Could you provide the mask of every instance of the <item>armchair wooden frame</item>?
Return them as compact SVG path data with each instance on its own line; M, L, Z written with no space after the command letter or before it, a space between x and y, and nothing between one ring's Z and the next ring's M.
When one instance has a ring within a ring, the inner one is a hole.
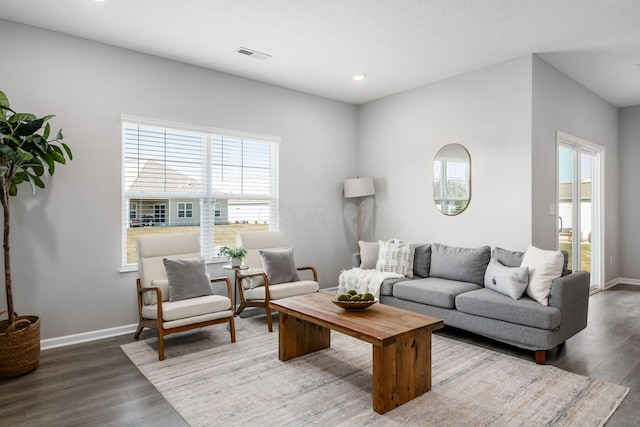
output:
M238 272L237 277L236 284L240 298L240 305L236 311L236 315L239 315L246 307L255 307L264 308L266 312L268 328L269 332L273 332L272 321L272 315L270 305L270 299L269 282L266 273L262 272L247 274L242 274ZM262 276L264 281L265 293L265 300L245 300L244 291L242 284L242 279L256 277L258 276ZM308 270L312 271L314 281L318 282L318 276L315 267L311 266L306 266L302 267L297 267L298 271Z
M139 277L136 282L137 286L138 305L139 315L139 323L134 338L137 340L145 327L156 330L158 338L158 352L160 361L164 360L164 337L171 334L222 323L230 323L229 327L232 343L236 342L234 318L233 314L227 317L170 328L163 328L162 290L157 287L142 287ZM143 303L143 293L151 291L156 293L157 309L157 319L150 319L144 318L142 313ZM228 278L224 277L210 279L211 283L220 282L226 282L228 295L232 295L232 287Z

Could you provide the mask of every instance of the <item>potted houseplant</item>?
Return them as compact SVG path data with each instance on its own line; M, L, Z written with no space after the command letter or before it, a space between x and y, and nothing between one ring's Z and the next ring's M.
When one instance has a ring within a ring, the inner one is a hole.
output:
M46 188L42 177L48 173L52 176L55 171L55 163L66 164L66 156L71 161L72 153L68 146L61 142L63 136L60 130L54 137L50 138L51 130L48 121L55 116L50 115L39 118L32 114L18 113L11 109L9 101L4 92L0 91L0 201L2 206L4 221L3 241L4 245L4 272L8 319L0 321L0 378L8 378L28 373L38 366L40 354L40 322L38 316L18 316L14 311L9 243L10 221L9 201L11 196L17 196L20 183L29 183L35 195L36 188Z
M234 248L226 246L220 247L219 253L220 255L228 258L230 262L232 267L240 267L244 258L247 254L247 249L240 247Z

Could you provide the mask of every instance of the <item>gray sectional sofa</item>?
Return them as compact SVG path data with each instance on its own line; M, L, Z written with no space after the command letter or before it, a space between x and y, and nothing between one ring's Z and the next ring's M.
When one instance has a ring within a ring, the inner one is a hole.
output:
M586 327L587 321L590 275L584 271L571 272L566 269L566 252L562 276L553 281L547 307L525 295L516 300L484 286L486 268L492 257L507 267L519 267L525 253L495 248L492 252L489 246L475 249L457 248L436 244L418 245L415 252L412 278L388 279L383 282L380 289L380 302L443 319L446 325L465 330L522 348L535 351L536 364L545 364L547 351L555 348ZM361 258L359 254L354 254L354 266L359 267Z

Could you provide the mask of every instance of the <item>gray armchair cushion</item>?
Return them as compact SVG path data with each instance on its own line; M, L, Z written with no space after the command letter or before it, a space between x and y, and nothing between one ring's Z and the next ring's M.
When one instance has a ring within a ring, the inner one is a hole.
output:
M259 254L263 264L266 275L270 284L277 284L293 282L300 280L296 267L294 259L294 252L292 248L287 249L277 250L259 250Z
M452 247L435 243L432 245L431 264L429 276L484 285L485 272L491 257L491 247L485 246L473 249L467 248Z
M172 302L203 296L214 294L211 286L204 259L200 258L188 259L170 259L164 258L163 260L169 284L169 301Z

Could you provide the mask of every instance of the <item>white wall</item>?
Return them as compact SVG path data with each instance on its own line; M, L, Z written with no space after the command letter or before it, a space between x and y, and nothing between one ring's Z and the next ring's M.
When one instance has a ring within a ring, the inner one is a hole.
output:
M387 239L395 237L412 242L438 242L450 245L472 247L484 245L499 246L514 250L526 250L531 239L531 55L519 58L362 105L358 112L358 171L361 176L374 176L377 189L375 197L377 218L374 231L368 230L368 239ZM433 160L438 150L448 143L459 143L466 147L471 157L472 196L468 208L458 216L445 216L436 209L433 200Z
M556 249L557 229L556 216L550 214L550 204L556 204L557 191L556 176L556 132L560 131L605 147L605 186L604 193L605 219L605 280L610 281L618 276L618 154L617 109L538 57L533 55L533 72L532 187L532 241L534 245L547 249ZM613 264L609 263L609 258L613 257Z
M620 248L619 256L620 260L620 277L640 280L640 264L637 257L640 252L640 218L638 214L640 210L640 192L638 166L640 162L640 105L619 109L619 136L620 140L619 153L619 176L621 203L619 212Z
M281 228L296 251L297 264L314 264L319 270L321 287L336 285L339 270L349 265L352 248L347 243L341 191L343 180L355 174L357 125L355 106L184 64L0 20L1 89L8 95L15 109L40 115L57 114L52 123L55 129L63 128L66 142L73 148L75 159L70 164L59 168L46 189L33 196L24 187L19 197L12 199L12 259L15 306L19 314L37 314L43 318L42 339L131 324L137 321L135 286L136 273L121 273L121 114L125 114L277 136L282 138L280 153L280 178ZM224 274L219 264L209 268L214 275ZM7 306L4 297L0 297L0 310Z

